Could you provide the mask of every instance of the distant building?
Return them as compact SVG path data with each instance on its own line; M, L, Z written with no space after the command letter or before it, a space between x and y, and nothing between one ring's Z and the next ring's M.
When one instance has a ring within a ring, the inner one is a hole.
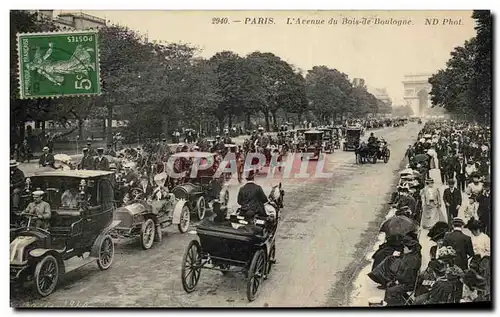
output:
M52 20L56 26L57 26L62 30L97 30L101 28L106 26L106 20L104 19L80 12L74 13L61 13L57 15L54 14L54 10L37 10L41 15Z
M404 90L404 97L405 101L408 105L412 107L414 114L420 116L424 116L431 106L430 94L431 86L428 81L432 74L414 74L410 75L405 75L403 80Z

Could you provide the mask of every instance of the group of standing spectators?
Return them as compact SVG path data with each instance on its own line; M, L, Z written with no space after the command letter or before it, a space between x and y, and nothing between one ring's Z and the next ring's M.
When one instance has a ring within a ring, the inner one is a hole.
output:
M396 208L395 215L387 220L382 226L381 231L386 233L386 240L373 255L374 262L371 272L367 275L385 291L384 303L391 306L400 305L420 305L468 302L490 302L491 266L490 259L491 203L490 181L491 175L491 131L489 126L471 123L447 121L442 121L427 122L419 134L417 142L409 147L406 153L410 167L416 172L410 177L403 176L398 191L393 198ZM408 229L392 234L390 227L397 224ZM439 179L446 188L442 190L436 183Z

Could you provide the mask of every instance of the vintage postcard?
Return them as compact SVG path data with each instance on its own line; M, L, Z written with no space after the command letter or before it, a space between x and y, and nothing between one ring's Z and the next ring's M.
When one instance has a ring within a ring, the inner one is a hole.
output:
M400 306L491 307L491 223L492 17L490 11L115 11L16 10L10 12L10 278L12 307L103 307L369 307Z

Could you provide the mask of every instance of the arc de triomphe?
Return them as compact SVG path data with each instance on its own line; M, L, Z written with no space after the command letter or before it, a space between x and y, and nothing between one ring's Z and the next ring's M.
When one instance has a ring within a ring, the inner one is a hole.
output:
M431 86L428 82L428 79L433 75L429 74L413 74L411 75L405 75L403 80L404 90L404 98L407 104L411 106L413 110L414 115L421 116L425 115L426 109L431 107L431 102L429 92L430 94Z

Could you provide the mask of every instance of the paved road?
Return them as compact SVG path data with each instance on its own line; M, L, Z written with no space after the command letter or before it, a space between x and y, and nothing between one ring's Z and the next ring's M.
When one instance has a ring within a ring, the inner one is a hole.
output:
M110 306L147 306L206 307L247 306L268 307L291 306L301 307L322 306L341 306L347 304L356 269L366 248L371 245L379 225L373 222L382 220L382 209L386 207L387 195L392 189L394 174L398 171L407 146L420 129L415 123L404 127L374 130L377 136L383 136L389 143L392 156L388 164L381 163L356 166L353 152L338 151L328 156L323 171L333 173L329 178L286 179L282 180L286 192L284 209L277 239L277 263L268 280L264 282L259 298L251 303L247 302L245 281L241 275L222 276L218 271L203 271L196 291L190 294L184 292L180 281L181 259L187 244L197 236L175 232L175 228L167 229L163 241L147 251L142 251L137 240L118 241L113 268L102 273L93 263L67 274L54 294L42 299L34 299L28 294L13 294L12 299L16 305L39 306L60 306L81 305L97 307ZM257 182L263 185L265 192L269 191L270 185L278 182L279 175L273 178L259 178ZM230 204L234 206L239 185L233 183L230 187ZM310 161L308 171L313 174L317 164ZM294 165L292 176L297 170L300 159Z

